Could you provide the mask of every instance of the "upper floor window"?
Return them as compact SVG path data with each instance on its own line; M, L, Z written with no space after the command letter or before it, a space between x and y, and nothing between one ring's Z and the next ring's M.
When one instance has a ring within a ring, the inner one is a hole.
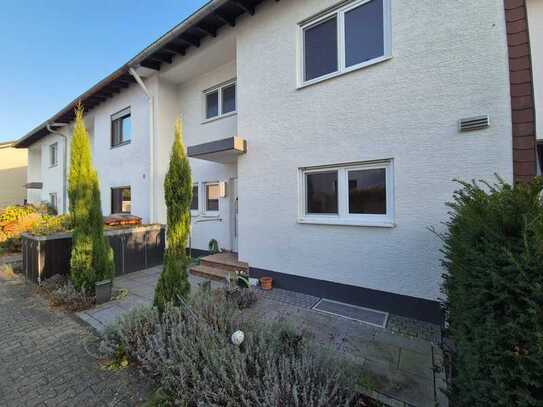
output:
M127 108L111 116L111 146L113 147L129 143L131 139L132 126L131 125L131 117L130 108Z
M220 86L204 92L205 100L205 120L210 119L236 112L236 82L229 82Z
M309 84L382 61L390 56L391 41L390 24L390 0L357 0L335 9L317 18L301 24L301 70L300 85Z
M56 166L58 163L58 143L55 142L49 146L49 163L51 167Z
M131 188L128 186L126 187L111 188L111 214L124 213L131 213Z

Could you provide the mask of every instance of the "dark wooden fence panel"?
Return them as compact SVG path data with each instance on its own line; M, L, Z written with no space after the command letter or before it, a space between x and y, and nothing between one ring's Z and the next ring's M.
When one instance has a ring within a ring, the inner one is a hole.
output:
M162 264L165 245L165 232L164 227L151 226L145 227L130 228L105 232L113 251L116 275L122 275ZM56 274L68 275L70 268L70 261L72 245L71 234L60 234L45 238L41 238L28 235L23 235L23 270L28 280L36 282L49 278Z

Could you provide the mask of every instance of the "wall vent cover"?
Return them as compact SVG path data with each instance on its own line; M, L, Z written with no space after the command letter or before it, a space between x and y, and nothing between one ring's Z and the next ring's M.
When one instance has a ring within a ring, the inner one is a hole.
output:
M484 115L475 117L467 118L459 120L459 132L465 132L484 129L490 127L490 120L488 115Z

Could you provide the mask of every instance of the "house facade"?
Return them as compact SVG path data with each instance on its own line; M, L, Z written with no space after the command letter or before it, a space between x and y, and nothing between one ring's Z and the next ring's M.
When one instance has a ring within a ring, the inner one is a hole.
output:
M27 171L27 151L24 149L16 149L14 146L14 141L0 143L0 209L13 204L22 205L27 197L25 187Z
M483 0L476 2L371 0L253 1L213 0L141 53L20 140L17 146L29 148L28 183L42 189L29 189L28 201L54 200L61 212L67 209L65 188L74 104L80 99L87 109L86 119L92 142L94 164L99 172L103 214L129 212L142 217L145 222L166 222L163 182L167 171L176 118L181 116L194 184L193 193L191 246L195 254L204 253L211 238L249 264L252 276L272 275L278 286L434 322L440 319L439 300L441 279L440 241L428 228L441 229L457 180L495 180L495 173L510 182L528 180L536 174L536 116L541 116L543 89L539 72L543 64L543 33L534 22L543 20L543 9L539 0Z

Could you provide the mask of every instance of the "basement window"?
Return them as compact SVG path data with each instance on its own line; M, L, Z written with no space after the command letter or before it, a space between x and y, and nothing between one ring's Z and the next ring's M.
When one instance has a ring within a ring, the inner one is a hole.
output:
M390 227L394 226L393 203L393 173L392 160L374 162L305 168L299 169L300 196L299 201L299 223L333 224L342 225L375 226Z
M128 185L127 187L123 187L111 188L111 214L131 214L131 189Z
M132 126L131 125L131 117L130 108L127 108L111 116L111 147L114 147L124 145L130 143L131 139Z
M57 193L50 193L49 196L49 204L50 208L54 210L55 213L59 212L58 211L58 204Z
M310 20L300 24L300 43L302 47L300 54L300 70L299 86L304 86L377 63L389 58L391 54L390 0L359 0L352 1L341 7L337 7Z
M206 91L204 91L205 105L205 120L211 120L236 113L237 106L236 105L236 81L230 81Z

